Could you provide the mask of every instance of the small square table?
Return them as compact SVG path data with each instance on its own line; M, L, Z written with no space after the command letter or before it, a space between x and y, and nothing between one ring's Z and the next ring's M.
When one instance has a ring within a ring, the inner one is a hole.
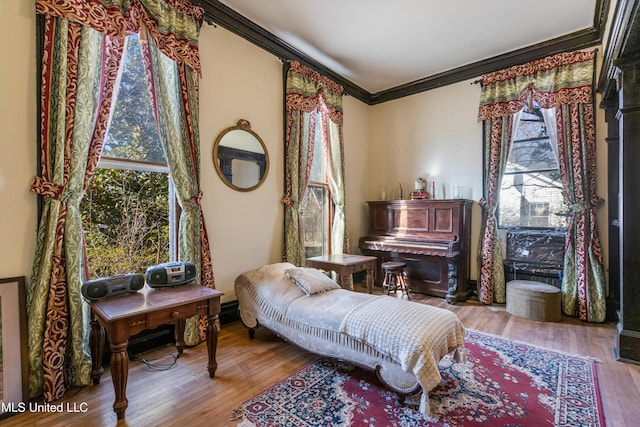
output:
M331 255L312 257L306 260L308 267L329 271L333 271L337 273L338 277L338 282L343 289L350 289L349 280L351 274L362 271L366 271L367 275L366 277L367 291L372 294L377 262L377 257L359 255L345 254L331 254Z
M99 384L102 371L102 353L106 334L110 342L111 357L110 370L115 393L114 411L118 420L124 419L128 403L126 396L126 388L128 373L128 362L127 345L130 337L146 329L150 329L166 324L175 324L176 336L176 347L181 354L185 346L184 340L185 320L197 314L205 317L207 322L206 339L208 354L208 362L207 367L210 378L214 377L217 366L215 355L219 330L219 314L221 310L220 299L222 292L193 283L180 286L153 289L145 287L139 292L110 297L90 302L92 317L90 337L90 346L92 357L92 370L91 374L94 385Z

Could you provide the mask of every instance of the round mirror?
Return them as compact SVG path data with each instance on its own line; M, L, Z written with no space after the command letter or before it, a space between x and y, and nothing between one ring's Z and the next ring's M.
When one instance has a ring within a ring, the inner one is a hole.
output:
M230 187L239 191L250 191L259 187L264 181L268 172L269 160L266 148L261 138L252 130L248 121L241 119L236 126L228 128L222 131L215 141L213 149L213 162L220 178Z

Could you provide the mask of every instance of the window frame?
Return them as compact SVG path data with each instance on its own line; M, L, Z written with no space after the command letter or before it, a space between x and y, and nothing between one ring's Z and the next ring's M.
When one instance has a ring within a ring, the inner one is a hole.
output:
M167 173L169 181L169 192L168 196L170 237L169 248L169 258L168 262L175 262L178 258L178 248L179 226L178 222L181 212L181 208L175 192L175 188L168 164L119 158L107 156L102 156L98 163L97 168L109 169L130 170L144 172Z
M500 215L500 205L502 198L502 181L498 187L499 197L495 212L495 216L497 221L497 230L502 230L506 232L520 230L530 230L534 233L546 230L551 231L566 232L568 227L558 227L550 225L546 226L502 225ZM502 180L505 176L512 175L523 175L550 172L559 172L559 163L557 168L548 168L528 169L525 171L504 171ZM483 151L483 176L486 176L486 146L487 142L486 133L486 124L483 120L483 145L485 148ZM511 150L513 150L515 144L521 142L529 142L544 139L549 139L552 144L551 138L537 138L528 138L516 140L512 140L511 145ZM486 181L483 180L484 191L486 194ZM550 215L555 214L550 209ZM519 126L522 121L521 119L517 125ZM542 120L544 124L546 130L546 123ZM513 151L509 152L510 157ZM511 116L510 120L513 120L513 116ZM548 129L546 134L549 134ZM507 162L510 160L507 157Z
M104 137L103 152L97 165L97 169L110 169L128 171L156 173L166 174L168 179L168 192L167 196L168 208L169 243L168 258L165 262L173 262L178 260L179 219L181 212L169 166L164 151L161 147L160 130L154 124L156 137L150 139L158 148L163 151L161 160L159 155L155 157L156 161L131 159L126 157L117 157L110 154L109 150L105 151L104 149L108 144L110 131L114 123L113 121L117 106L126 65L133 60L128 51L134 47L129 43L132 38L138 38L137 33L128 36L123 54L122 62L118 73L110 118ZM134 74L128 74L128 78L140 83L141 78L144 86L148 92L148 83L144 68L140 62L134 62L129 70L136 70ZM122 146L128 146L132 141L125 139ZM143 126L139 121L135 121L138 125ZM144 60L140 56L138 60Z
M325 215L323 219L323 225L327 228L324 231L326 235L325 249L321 255L325 256L332 254L332 232L335 207L332 196L328 173L330 169L329 158L329 142L325 137L327 134L324 129L327 125L326 121L328 118L325 114L319 113L318 120L314 143L314 148L312 162L315 164L317 149L321 147L322 157L322 181L309 179L304 197L308 196L310 187L317 187L323 189L324 198L323 202L325 207L324 211ZM305 244L305 253L307 248Z
M315 181L309 181L305 193L305 199L311 193L313 188L321 188L323 196L324 216L322 219L323 227L326 227L326 230L323 230L323 235L326 234L326 239L323 243L323 250L320 256L331 254L331 213L333 209L329 192L329 187L326 183ZM306 246L303 236L303 243L306 255L308 246ZM301 230L303 234L304 237L304 230ZM314 256L318 256L318 254L314 254Z

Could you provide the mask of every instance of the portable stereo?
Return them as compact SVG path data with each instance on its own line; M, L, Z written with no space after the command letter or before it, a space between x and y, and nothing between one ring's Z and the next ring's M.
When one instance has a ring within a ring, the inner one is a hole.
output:
M105 297L136 292L144 287L145 279L143 275L132 273L112 276L90 280L83 283L81 287L81 292L84 297L89 300L97 300Z
M196 265L190 262L174 262L161 264L147 268L146 273L146 281L149 287L155 288L162 287L167 287L181 285L191 282L196 278Z

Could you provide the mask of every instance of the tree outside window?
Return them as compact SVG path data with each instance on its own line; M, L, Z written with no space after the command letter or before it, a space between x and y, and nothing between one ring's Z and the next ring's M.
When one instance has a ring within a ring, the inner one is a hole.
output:
M128 38L111 120L105 139L105 143L100 162L81 205L81 209L87 249L88 269L92 278L128 273L144 273L148 266L170 261L173 243L173 200L166 159L161 146L153 114L137 34Z

